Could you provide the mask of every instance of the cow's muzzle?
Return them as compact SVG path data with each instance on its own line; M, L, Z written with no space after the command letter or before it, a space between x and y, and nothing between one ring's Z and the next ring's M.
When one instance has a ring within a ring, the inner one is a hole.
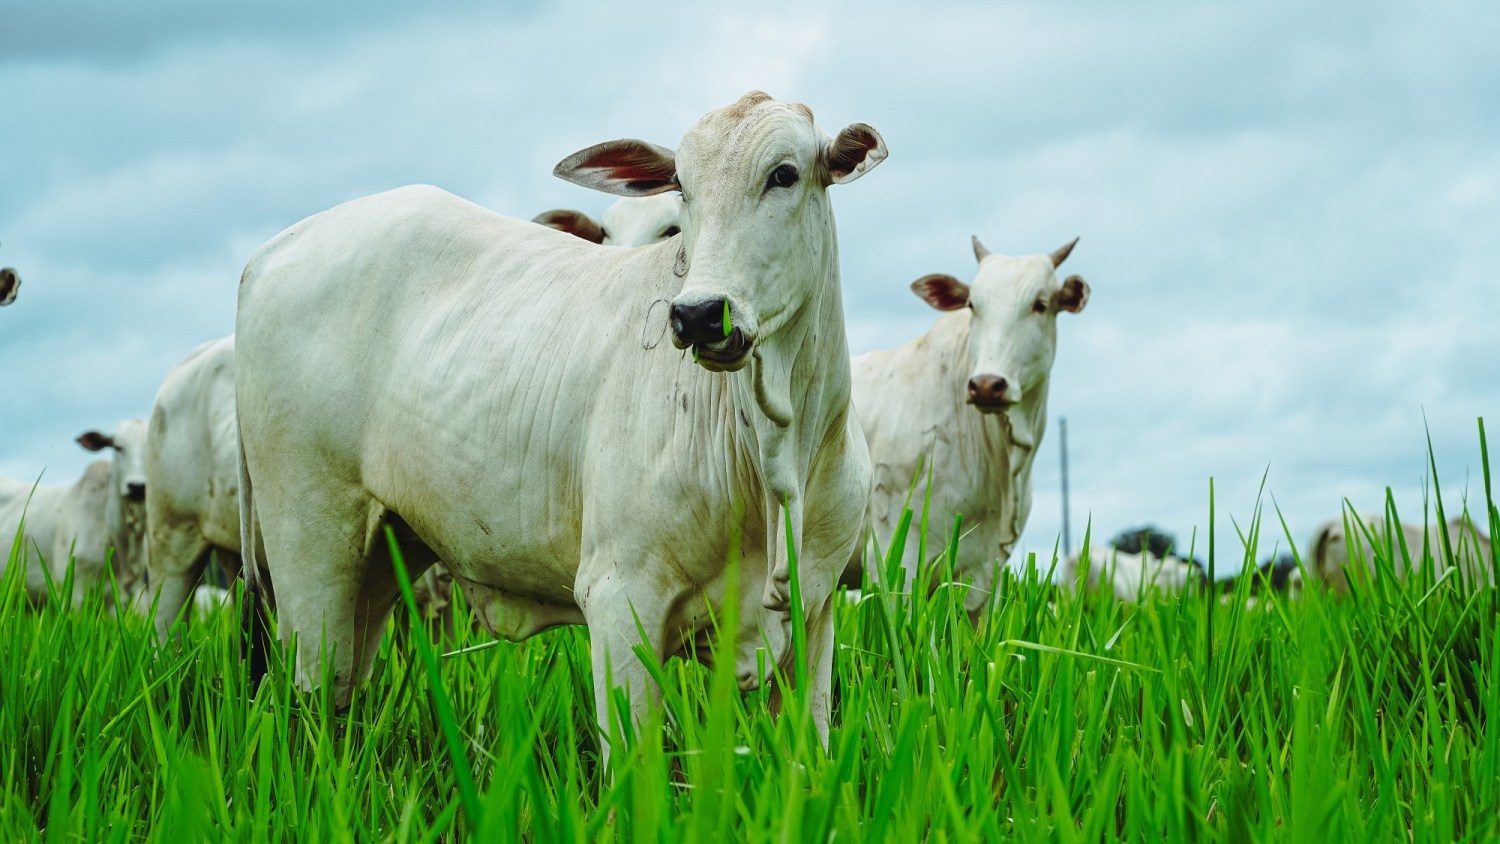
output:
M680 349L692 348L698 363L713 371L730 371L740 369L748 359L754 338L740 326L734 325L728 300L723 297L711 297L693 302L674 302L669 313L674 345Z
M980 374L970 378L967 385L967 402L982 412L999 412L1014 404L1019 398L1018 391L1014 390L1006 378L990 374Z

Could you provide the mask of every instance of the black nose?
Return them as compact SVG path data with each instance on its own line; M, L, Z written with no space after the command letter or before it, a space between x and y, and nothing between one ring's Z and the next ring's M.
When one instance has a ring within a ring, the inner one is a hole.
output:
M702 302L691 304L673 304L670 311L671 327L677 338L685 344L716 343L725 340L725 333L723 320L727 304L723 298L714 298Z
M968 383L968 391L969 403L979 407L998 407L1005 403L1008 384L1005 378L993 375L985 374L972 377Z
M126 493L128 499L134 501L144 501L146 488L145 483L136 483L132 482L127 484Z

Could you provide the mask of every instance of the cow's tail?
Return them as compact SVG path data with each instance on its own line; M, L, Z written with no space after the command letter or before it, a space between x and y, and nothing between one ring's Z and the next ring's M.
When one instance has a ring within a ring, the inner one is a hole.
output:
M261 579L264 572L259 553L261 546L258 521L255 512L253 490L244 449L243 436L239 433L237 419L240 529L245 590L241 610L242 658L248 663L250 691L253 695L266 672L271 645L267 612Z

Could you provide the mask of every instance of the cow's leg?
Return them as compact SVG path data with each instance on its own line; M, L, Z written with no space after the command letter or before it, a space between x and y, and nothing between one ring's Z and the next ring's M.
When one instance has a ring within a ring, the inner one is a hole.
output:
M355 621L355 651L353 667L356 682L362 683L369 679L389 618L396 604L401 600L399 584L382 524L370 541L370 562L363 589L358 599ZM404 567L414 587L428 569L437 562L436 554L400 523L399 519L392 519Z
M806 624L806 644L808 683L806 692L811 719L824 747L828 746L831 717L833 656L835 651L833 598L829 597L821 609L809 617ZM784 691L781 684L772 677L771 681L769 706L774 714L782 711ZM787 664L781 668L789 684L794 682L794 651L788 649Z
M159 641L166 642L172 626L181 614L202 574L209 544L196 531L167 524L149 532L148 570L150 587L148 591L156 594L155 624Z
M379 520L376 506L360 494L327 490L316 481L296 487L296 494L272 497L258 493L255 504L271 580L275 591L280 637L287 646L295 640L296 681L303 690L312 691L323 682L328 669L323 660L331 660L334 704L340 708L348 706L356 679L355 664L363 645L355 626L363 616L360 605L367 577L371 525Z
M629 699L628 726L637 730L647 712L660 701L661 691L649 674L635 648L643 643L657 659L664 659L665 621L671 596L663 595L659 587L654 590L624 580L611 568L610 572L597 582L575 585L590 634L592 671L595 689L596 716L601 732L601 761L606 764L611 750L609 744L614 734L610 704L613 689L623 690ZM616 712L614 718L626 718L628 713Z

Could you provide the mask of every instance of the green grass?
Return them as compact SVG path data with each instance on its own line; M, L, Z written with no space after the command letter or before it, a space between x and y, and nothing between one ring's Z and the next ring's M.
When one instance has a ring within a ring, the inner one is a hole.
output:
M1255 605L1198 592L1131 605L1061 591L1043 581L1051 560L1041 560L1042 577L1006 578L988 617L975 629L966 618L960 586L912 595L875 589L839 607L834 730L826 753L795 704L781 720L770 717L766 692L739 695L732 674L674 660L655 669L664 687L664 712L635 734L623 724L610 775L598 763L586 634L575 627L446 658L440 655L487 640L467 632L437 643L398 614L371 682L345 714L294 690L278 663L255 697L248 692L233 608L196 621L176 643L158 650L146 619L109 615L102 594L78 611L26 610L14 575L0 588L0 840L241 839L426 841L464 835L541 840L960 840L1009 838L1057 840L1494 840L1500 831L1500 659L1496 591L1465 594L1457 579L1358 580L1345 600L1311 589L1300 600L1262 599ZM1286 539L1280 521L1257 508L1249 523L1234 525L1251 561ZM1486 474L1485 505L1470 505L1479 525L1500 526ZM1376 554L1422 553L1388 545ZM1219 570L1242 565L1219 554Z

